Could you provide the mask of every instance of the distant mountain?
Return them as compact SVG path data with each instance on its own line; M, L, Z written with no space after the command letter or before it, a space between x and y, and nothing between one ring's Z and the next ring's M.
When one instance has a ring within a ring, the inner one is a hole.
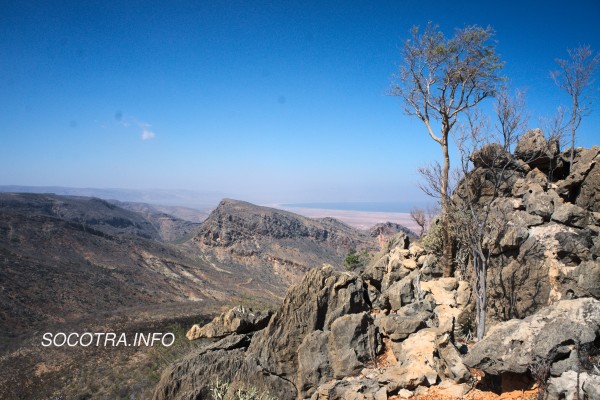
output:
M0 197L0 316L3 328L2 334L15 334L32 329L36 326L82 318L123 308L171 302L200 301L225 301L237 292L233 289L242 277L225 275L184 248L163 241L160 231L141 215L96 198L32 194L2 193Z
M385 223L379 223L369 229L369 234L373 237L379 237L381 236L388 237L392 236L397 233L402 232L406 234L412 238L417 238L414 232L408 228L398 223L387 222Z
M339 267L343 265L343 260L351 250L369 250L374 251L379 249L379 240L369 232L356 229L337 220L330 218L311 219L289 212L272 208L257 206L246 202L224 199L202 224L193 240L203 253L208 254L218 263L249 267L255 270L261 278L271 282L281 281L286 286L300 277L311 268L327 263ZM384 233L390 236L395 232L391 226Z
M111 199L110 203L122 208L139 214L151 224L158 232L161 238L166 241L181 241L184 239L189 239L190 235L198 228L200 222L204 221L209 213L183 207L171 206L157 206L145 203L127 202L123 202ZM183 215L185 218L178 218L178 215Z
M102 189L96 188L78 188L54 186L29 186L5 185L0 187L0 192L12 192L27 193L50 194L76 196L96 197L108 200L116 200L124 202L136 202L143 203L196 208L202 210L212 208L224 197L223 194L211 192L200 192L188 190L147 189L143 190L131 189L107 188Z
M143 305L204 300L221 302L238 295L274 300L281 297L287 287L312 268L328 262L340 269L349 250L378 250L380 240L367 231L361 231L331 218L311 219L288 212L233 200L223 200L201 225L171 216L148 204L112 202L90 197L24 193L0 193L0 320L9 328L5 332L17 332L37 324L83 317L87 314ZM395 226L382 234L394 233Z

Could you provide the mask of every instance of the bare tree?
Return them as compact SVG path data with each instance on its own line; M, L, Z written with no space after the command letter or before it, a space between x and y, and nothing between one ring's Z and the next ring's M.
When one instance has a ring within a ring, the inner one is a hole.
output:
M529 116L526 111L525 104L525 92L521 90L517 89L514 96L511 96L507 85L501 85L496 94L496 100L494 106L494 110L497 117L495 128L502 142L504 150L509 153L513 151L512 147L516 144L518 134L525 131L527 122Z
M422 237L425 231L427 222L427 218L426 214L424 210L418 207L414 207L410 212L410 215L414 222L419 226L420 230L419 235L418 233L419 238Z
M447 38L430 22L422 33L416 25L411 32L411 38L405 41L402 52L403 59L391 88L391 94L402 97L406 113L417 117L423 121L431 138L441 146L443 158L439 191L441 201L444 250L444 276L453 275L452 256L452 244L450 239L448 221L448 187L450 166L449 147L449 135L461 114L495 93L496 82L500 79L498 73L502 66L493 44L488 44L494 33L492 29L472 26L457 30L453 38Z
M548 118L541 119L540 124L543 132L545 132L550 148L554 143L559 149L564 147L566 139L566 131L569 127L565 124L564 109L560 105L557 109L555 114ZM552 159L550 159L548 179L551 183L554 179L554 174L557 167L557 163L552 164Z
M522 92L517 92L513 98L505 87L501 87L496 98L495 108L496 116L495 131L491 135L487 132L489 123L485 117L476 111L467 113L465 122L459 125L458 134L456 139L461 159L462 180L452 199L452 217L460 243L469 249L473 270L473 283L476 305L477 339L483 338L486 326L487 290L487 274L492 254L497 250L499 245L496 241L503 236L508 227L507 218L493 213L503 213L497 201L502 187L506 180L510 166L514 165L510 150L525 130L526 115L524 109L524 98ZM476 173L472 167L484 167L489 173L484 175ZM503 144L492 143L494 139Z
M572 102L571 113L569 123L571 131L571 141L570 164L572 166L574 157L575 135L583 117L588 115L591 111L591 88L594 83L593 77L597 67L600 62L600 53L594 54L589 45L582 45L574 49L567 49L569 59L554 59L560 69L551 72L551 76L557 85L566 92L571 98Z

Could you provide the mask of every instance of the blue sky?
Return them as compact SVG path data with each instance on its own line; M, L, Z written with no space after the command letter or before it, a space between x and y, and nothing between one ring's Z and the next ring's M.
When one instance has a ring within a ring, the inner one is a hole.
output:
M600 51L599 1L503 1L482 5L480 1L217 1L184 2L6 1L0 2L0 184L145 189L184 189L215 192L258 203L323 202L422 202L424 197L417 188L416 167L440 157L439 147L429 139L421 122L403 114L399 98L385 96L393 73L400 62L400 48L412 25L423 25L432 20L449 36L457 28L472 24L491 25L496 31L497 50L506 64L503 72L516 87L526 88L531 127L569 101L548 76L556 57L566 57L566 49L585 43ZM577 144L588 147L599 143L600 109L597 99L595 111L581 124Z

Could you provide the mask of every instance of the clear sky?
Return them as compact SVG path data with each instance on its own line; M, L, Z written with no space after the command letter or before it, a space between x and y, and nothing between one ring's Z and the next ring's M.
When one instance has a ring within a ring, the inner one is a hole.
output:
M515 86L526 89L532 128L539 125L539 117L551 115L559 104L568 105L570 99L555 86L549 76L556 57L566 57L566 49L585 43L600 51L600 1L586 1L297 1L20 1L1 0L0 11L0 184L143 189L185 189L216 192L232 197L260 203L295 202L419 202L424 198L416 187L418 166L440 157L439 147L429 139L421 122L403 114L399 98L385 96L393 73L400 62L400 49L412 25L425 25L430 19L451 36L454 28L477 24L496 29L497 50L506 64L503 72ZM581 123L577 145L600 144L600 98L593 113Z

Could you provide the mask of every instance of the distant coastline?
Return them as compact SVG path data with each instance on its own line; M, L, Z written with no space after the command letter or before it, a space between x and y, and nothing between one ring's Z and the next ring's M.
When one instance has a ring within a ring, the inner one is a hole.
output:
M418 233L419 228L417 224L413 221L408 212L394 212L370 211L346 209L299 207L293 207L289 204L279 204L272 207L286 210L310 218L319 218L330 217L335 218L351 226L361 229L368 229L379 223L392 222L400 224ZM327 203L332 206L334 203Z
M411 209L415 206L415 202L333 202L329 203L301 203L281 204L278 206L285 208L294 208L331 210L354 211L372 212L391 213L409 213ZM417 204L418 207L426 208L426 204Z

